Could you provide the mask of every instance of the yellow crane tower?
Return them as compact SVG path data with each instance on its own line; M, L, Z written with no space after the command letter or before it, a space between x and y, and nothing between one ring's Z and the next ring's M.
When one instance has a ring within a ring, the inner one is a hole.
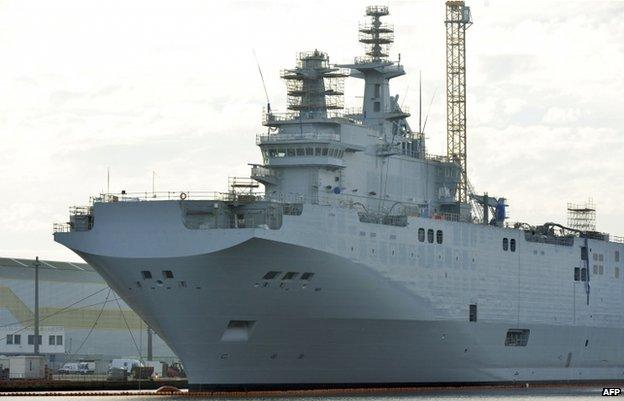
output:
M466 29L472 25L470 9L463 1L446 1L446 58L447 108L447 156L461 167L459 184L455 195L460 204L468 202L467 156L466 149L466 96L465 35Z

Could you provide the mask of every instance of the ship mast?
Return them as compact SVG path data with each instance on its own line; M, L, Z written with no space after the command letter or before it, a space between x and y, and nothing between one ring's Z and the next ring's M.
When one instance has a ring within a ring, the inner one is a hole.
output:
M298 61L295 68L282 71L281 78L286 81L288 100L288 109L297 112L300 118L306 119L315 118L326 118L328 110L343 109L344 79L348 74L338 68L330 66L327 53L317 50L309 52L303 52L299 54Z
M389 91L389 80L405 74L403 67L398 63L393 62L388 59L390 46L394 41L394 28L391 24L382 23L381 18L390 14L387 6L368 6L366 10L366 15L370 20L359 25L359 40L365 47L365 57L356 57L353 64L344 65L340 67L350 68L352 77L365 79L364 92L361 116L359 116L365 125L376 129L384 136L392 131L393 127L400 121L404 121L410 115L401 109L395 97L391 97Z

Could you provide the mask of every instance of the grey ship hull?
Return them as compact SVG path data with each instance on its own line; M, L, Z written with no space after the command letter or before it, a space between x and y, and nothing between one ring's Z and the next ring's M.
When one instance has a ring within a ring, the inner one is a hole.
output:
M292 234L327 212L327 208L310 206L303 216L286 217L281 230L244 229L198 231L205 239L195 238L195 242L214 248L210 251L163 257L184 236L165 221L169 233L147 225L126 234L137 241L126 249L136 255L113 257L106 254L124 254L120 248L110 252L100 247L96 238L115 226L93 228L91 241L71 233L57 234L57 240L69 246L96 268L123 299L150 324L183 361L194 388L293 387L376 384L385 385L535 381L615 380L624 378L623 331L621 324L609 324L598 298L603 291L597 283L592 304L582 311L587 294L573 281L565 254L556 256L564 268L552 267L540 277L512 275L526 262L493 260L485 253L475 253L484 271L503 269L480 290L466 282L464 294L438 277L482 277L467 267L448 262L429 264L426 250L416 243L406 245L416 253L403 255L403 262L379 255L376 264L361 253L351 257L344 255L354 250L349 245L380 248L380 240L358 240L359 229L375 230L379 237L387 238L390 231L399 234L398 241L415 241L412 231L420 224L445 228L452 245L464 242L452 236L453 226L466 226L473 230L484 230L497 238L514 232L509 230L415 218L410 227L401 228L359 223L349 212L334 210L350 229L341 234L340 224L317 232L316 236ZM527 279L527 287L555 281L566 287L565 294L519 294L518 285ZM530 328L530 340L526 347L505 347L505 334L511 328ZM468 321L467 305L473 291L481 293L479 304L483 309L477 322ZM160 216L169 215L161 206L178 209L176 202L158 202L141 205ZM511 302L508 310L487 309L487 303L507 305L494 297L507 292ZM310 280L281 280L283 272L315 273ZM529 256L531 246L553 252L554 245L524 243L519 241L519 250ZM556 319L548 323L539 312L549 304ZM157 280L163 270L171 270L175 278ZM269 270L282 272L276 279L262 279ZM102 209L135 208L140 205L117 204ZM306 247L296 243L307 237L318 241ZM141 270L150 270L154 276L152 280L142 280ZM447 254L444 245L424 245L435 247L441 255ZM247 323L242 327L228 328L232 321ZM456 298L467 299L463 305L454 305ZM158 250L155 257L137 257ZM131 231L132 221L123 224ZM226 244L215 248L214 241ZM149 250L139 243L150 243ZM116 246L111 239L106 246ZM123 236L116 241L121 247Z

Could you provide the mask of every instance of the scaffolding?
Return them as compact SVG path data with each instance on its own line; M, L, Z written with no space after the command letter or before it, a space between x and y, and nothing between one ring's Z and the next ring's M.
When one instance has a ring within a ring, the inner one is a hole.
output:
M330 66L328 54L317 50L299 53L297 65L294 69L289 69L281 71L281 77L286 83L288 97L287 101L288 109L298 112L300 117L315 118L327 116L327 110L340 109L344 107L343 97L344 93L344 78L348 76L348 71Z
M359 42L363 44L366 48L366 54L369 58L366 62L374 62L385 61L389 54L390 45L394 42L394 29L392 25L382 23L379 18L389 15L388 6L370 6L366 8L366 16L370 17L371 21L359 25Z
M446 1L446 55L447 89L447 156L460 166L461 170L457 193L457 200L461 203L466 203L468 198L467 160L466 143L466 78L465 55L465 31L472 23L470 8L464 5L464 1Z
M592 232L596 231L596 209L592 198L589 198L587 202L583 204L577 204L567 203L567 210L568 214L567 223L568 227L585 232Z

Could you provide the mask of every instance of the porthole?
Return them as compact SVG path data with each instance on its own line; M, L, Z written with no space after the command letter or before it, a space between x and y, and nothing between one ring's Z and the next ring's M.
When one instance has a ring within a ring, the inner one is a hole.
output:
M419 228L418 231L418 238L419 242L424 242L425 240L425 232L424 228Z

